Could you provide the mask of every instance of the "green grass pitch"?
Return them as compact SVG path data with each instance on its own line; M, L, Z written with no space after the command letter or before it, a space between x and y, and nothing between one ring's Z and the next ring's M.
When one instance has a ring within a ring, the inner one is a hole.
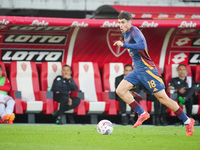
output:
M69 150L166 150L200 150L200 127L195 127L193 136L188 137L186 136L185 127L179 126L168 126L164 127L158 126L142 126L135 128L131 126L122 126L118 125L114 126L114 132L110 135L101 135L97 133L96 125L36 125L20 124L10 125L2 124L0 127L0 148L3 150L58 150L66 149Z

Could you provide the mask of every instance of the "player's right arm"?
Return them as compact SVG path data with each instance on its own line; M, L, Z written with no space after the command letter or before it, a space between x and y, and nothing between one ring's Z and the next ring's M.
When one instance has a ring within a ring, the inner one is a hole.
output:
M131 34L130 32L131 36L136 43L123 43L123 47L126 48L131 49L129 48L134 49L145 50L145 40L143 35L139 30L137 27L133 27Z

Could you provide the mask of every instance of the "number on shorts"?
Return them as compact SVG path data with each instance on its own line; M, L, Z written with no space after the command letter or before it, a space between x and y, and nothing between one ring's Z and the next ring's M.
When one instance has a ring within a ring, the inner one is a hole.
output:
M152 88L156 87L156 85L154 80L149 81L146 83L148 83L150 88L151 88L154 87Z

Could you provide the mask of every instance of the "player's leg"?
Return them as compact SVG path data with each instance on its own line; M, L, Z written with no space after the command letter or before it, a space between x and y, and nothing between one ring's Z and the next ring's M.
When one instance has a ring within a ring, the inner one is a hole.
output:
M12 97L8 96L5 96L6 101L6 105L5 114L6 112L5 118L8 122L8 124L13 124L14 118L15 120L15 114L13 113L14 109L15 102Z
M0 115L1 117L5 116L5 104L2 102L0 102Z
M135 102L135 100L129 91L129 90L133 88L133 84L132 84L128 81L123 79L118 86L116 90L117 95L125 102L128 104L131 104L134 100Z
M194 121L195 123L194 119L187 117L186 115L176 102L169 98L166 93L164 89L156 93L154 93L155 96L160 102L161 103L165 105L172 110L179 119L183 121L186 126L186 133L187 131L186 135L189 136L193 134L193 131Z
M6 108L5 104L6 100L5 102L4 96L6 96L0 93L0 114L1 118L0 123L7 123L5 119L5 114L6 116L5 110L5 106Z
M149 113L145 112L145 111L133 97L130 93L129 90L132 89L134 84L130 83L135 81L131 80L133 81L130 82L124 79L124 80L121 81L116 90L116 92L120 98L126 102L134 111L138 113L138 119L136 123L135 123L133 127L136 127L140 125L147 119L150 117ZM129 76L131 73L128 75ZM135 79L134 77L133 79Z
M5 104L2 102L0 102L0 116L1 118L0 123L5 123Z
M168 97L165 91L165 88L164 83L160 77L159 78L158 72L156 68L155 68L152 70L149 69L145 71L147 73L142 72L140 77L141 81L155 96L160 102L172 110L178 118L182 120L186 125L186 129L187 133L186 135L191 135L193 134L193 130L194 122L195 122L192 118L188 118L181 108L179 107L177 103Z

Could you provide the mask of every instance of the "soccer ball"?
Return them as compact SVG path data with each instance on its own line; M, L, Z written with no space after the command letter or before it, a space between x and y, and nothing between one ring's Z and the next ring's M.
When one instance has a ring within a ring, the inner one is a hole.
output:
M108 120L101 120L97 125L97 129L98 133L104 135L108 135L112 133L113 131L113 126L112 122L111 122Z

